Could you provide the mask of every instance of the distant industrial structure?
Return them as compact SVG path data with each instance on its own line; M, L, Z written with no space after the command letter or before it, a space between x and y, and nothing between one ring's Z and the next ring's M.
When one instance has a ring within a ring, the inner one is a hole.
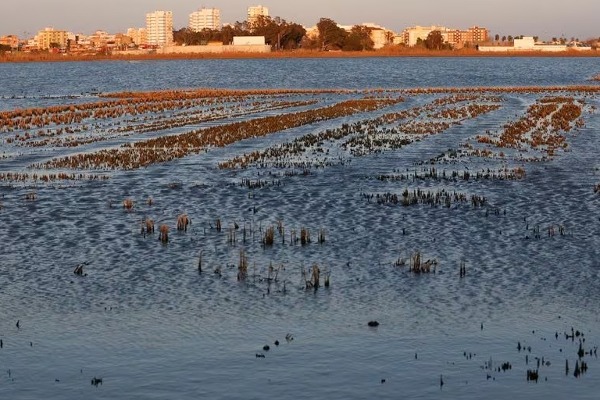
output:
M203 8L199 10L194 12L189 15L189 29L195 32L199 32L205 29L216 30L221 29L221 21L220 10L216 8Z

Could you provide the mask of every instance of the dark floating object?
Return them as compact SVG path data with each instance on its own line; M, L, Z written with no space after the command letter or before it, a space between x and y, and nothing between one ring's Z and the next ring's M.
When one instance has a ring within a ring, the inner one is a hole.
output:
M261 353L256 353L256 358L265 358L265 355Z
M270 350L270 346L268 345L264 345L263 348L264 351L268 351Z
M285 338L288 343L294 340L294 338L291 333L287 333Z
M20 329L20 320L17 320L16 325L17 328Z
M379 322L378 322L374 320L373 321L369 321L368 324L369 327L375 327L379 326Z
M91 381L91 385L95 386L102 385L103 383L103 378L99 378L93 377Z
M381 379L381 384L384 384L386 381L386 379Z
M440 387L443 387L444 384L443 377L444 376L440 375Z
M277 340L274 342L275 346L279 346L279 344L280 344L278 340Z
M87 276L87 274L84 274L83 268L84 266L89 264L88 262L84 262L84 263L79 264L75 267L74 272L75 275L82 276Z

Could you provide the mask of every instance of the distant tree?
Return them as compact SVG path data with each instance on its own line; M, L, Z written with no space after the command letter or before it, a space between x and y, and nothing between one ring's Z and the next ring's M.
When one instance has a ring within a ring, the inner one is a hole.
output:
M390 31L386 31L385 33L386 45L389 44L393 44L394 40L395 33L394 35L394 33Z
M336 22L331 19L327 18L321 18L317 26L319 33L320 46L322 50L339 49L343 48L344 42L347 36L346 31L338 26Z
M556 37L552 37L552 39L551 39L553 43L554 43L558 42L558 38Z
M302 41L306 34L306 29L302 25L295 23L288 23L285 27L284 31L281 37L281 48L286 49L292 49L297 48L301 46Z
M251 34L259 36L264 36L266 43L277 49L285 48L289 49L299 47L303 37L306 33L306 31L300 24L290 23L279 17L272 18L267 16L259 16L256 21L252 26Z
M431 32L430 32L427 37L425 41L425 47L430 50L440 50L443 48L444 44L443 37L440 31L439 30L435 30Z
M2 53L6 52L11 51L11 47L8 45L6 45L0 44L0 53Z
M49 45L50 48L53 49L57 49L61 47L59 43L55 42L51 42Z
M509 43L510 42L513 42L513 38L510 34L507 39Z
M501 35L497 34L495 36L495 40L497 43L500 39L500 36Z
M277 47L279 42L279 35L278 37L280 31L279 26L270 16L259 15L253 23L250 31L252 35L265 37L265 42L273 47Z
M534 42L538 42L539 36L533 36Z
M300 46L304 49L310 49L314 50L316 49L320 49L320 40L317 38L313 38L308 36L304 36L301 41Z
M502 37L502 42L506 42L507 41L507 37L505 36Z
M249 36L251 32L247 30L247 23L243 22L236 21L236 24L224 26L221 30L221 40L223 44L228 45L232 43L234 36Z
M346 39L344 43L343 50L348 51L360 51L373 50L374 43L370 36L372 29L364 26L356 25L351 30Z

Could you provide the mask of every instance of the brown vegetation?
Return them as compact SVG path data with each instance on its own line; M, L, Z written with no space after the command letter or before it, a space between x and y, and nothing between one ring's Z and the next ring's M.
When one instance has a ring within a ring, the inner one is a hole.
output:
M121 55L91 54L87 55L73 54L27 53L6 53L0 57L0 62L49 62L98 61L115 60L132 61L198 59L278 59L301 58L358 58L381 57L502 57L593 57L600 56L600 52L594 51L570 51L551 53L536 51L507 52L503 53L481 52L475 49L466 48L458 50L429 50L424 48L412 47L389 46L383 49L375 51L346 51L342 52L332 51L302 50L282 51L267 53L250 53L236 52L214 53L178 54L155 54Z
M120 169L134 169L183 157L200 151L208 146L223 147L244 139L268 135L283 130L325 120L351 115L356 113L371 111L397 103L398 99L364 99L362 100L348 100L328 107L271 117L265 117L252 120L239 122L192 131L184 134L159 137L136 143L131 145L127 144L118 149L102 150L95 153L80 154L52 160L38 166L43 168Z

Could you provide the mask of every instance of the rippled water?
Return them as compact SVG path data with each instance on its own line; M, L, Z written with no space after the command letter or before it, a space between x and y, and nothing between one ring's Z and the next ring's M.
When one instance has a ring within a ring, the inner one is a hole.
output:
M600 182L600 118L596 112L585 116L586 127L569 135L570 148L551 161L526 164L527 176L522 181L380 182L375 176L411 169L485 130L497 128L524 111L533 99L525 95L509 94L501 109L401 149L353 159L351 163L315 170L308 176L277 177L281 184L252 191L238 184L242 178L268 179L271 169L219 170L216 164L245 152L364 118L357 116L302 127L132 172L114 172L108 181L36 185L37 201L23 200L31 185L2 184L0 219L0 398L22 399L53 398L258 398L499 398L596 398L600 364L595 356L587 356L589 371L578 379L573 376L580 338L566 339L572 328L584 332L586 352L599 344L600 196L591 189ZM198 87L249 88L379 88L590 84L589 78L599 72L594 58L394 59L158 61L0 65L0 109L91 101L95 92ZM486 195L491 207L476 209L464 204L448 208L385 206L366 201L361 193L402 192L407 186ZM260 245L261 229L282 219L287 231L309 227L314 241L320 228L326 231L326 243L303 246L279 242L267 250ZM140 234L140 222L145 215L172 225L182 211L192 217L189 232L172 232L168 246ZM441 262L436 274L416 276L393 265L397 258L417 250ZM300 270L315 262L331 273L331 287L304 291ZM227 229L220 233L210 228L219 217L227 227L234 223L255 228L244 245L239 229L235 246L227 243ZM252 275L244 284L236 280L239 250L245 248ZM498 168L502 162L462 160L438 168ZM278 281L269 287L264 279L269 264L284 265ZM537 368L536 356L551 364L541 367L538 383L526 382L526 369ZM548 236L543 229L551 225L564 225L567 235ZM133 212L124 212L119 203L128 196L138 201ZM2 171L24 166L20 159L0 161ZM87 277L74 276L73 267L85 261ZM526 239L535 225L542 226L541 239ZM468 276L459 280L458 266L464 259ZM511 362L512 370L497 372L503 362ZM103 378L102 386L89 385L92 377ZM597 96L588 97L588 105L600 106ZM381 323L376 329L366 326L371 319ZM156 201L151 207L143 203L149 195ZM202 253L203 273L196 270ZM565 375L565 360L569 359L570 373ZM518 342L532 350L517 350ZM491 358L493 370L484 368Z

